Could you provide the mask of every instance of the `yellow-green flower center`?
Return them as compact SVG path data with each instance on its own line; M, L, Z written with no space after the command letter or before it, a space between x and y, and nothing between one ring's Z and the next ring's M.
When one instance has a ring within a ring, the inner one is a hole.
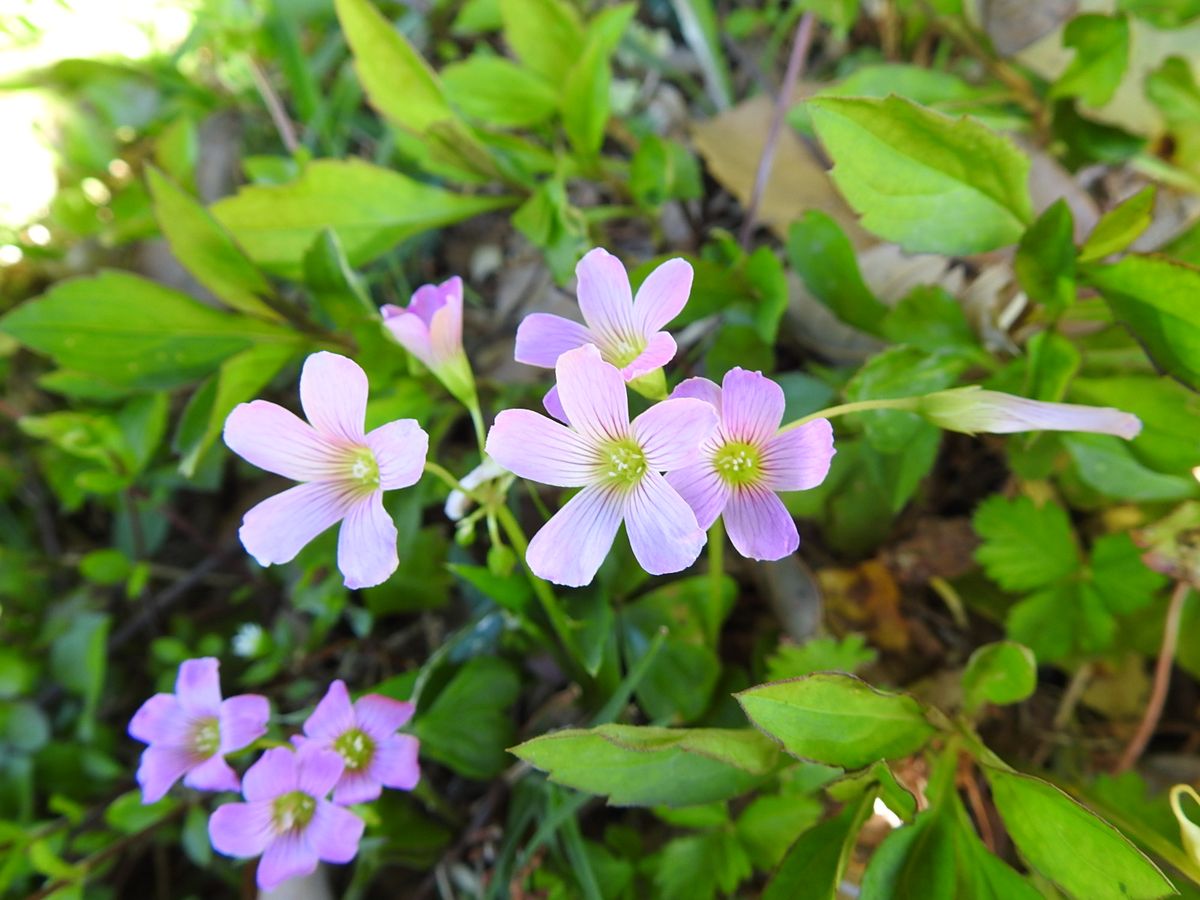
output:
M366 733L359 729L351 729L339 736L333 743L333 749L341 755L348 771L358 771L364 769L370 764L375 752L375 742Z
M645 455L639 444L631 438L624 438L603 444L599 452L599 465L608 483L630 488L640 482L647 469Z
M623 368L635 360L645 349L645 341L639 336L631 336L614 339L606 346L602 355L606 361L618 368Z
M200 720L194 725L192 733L192 746L197 755L210 758L218 752L220 745L220 735L219 722L216 717L207 717Z
M758 447L742 442L729 442L722 446L713 456L713 463L717 473L728 485L735 487L749 485L758 481L761 476L761 455Z
M347 478L355 487L367 491L374 491L380 487L380 476L378 463L374 454L369 448L359 447L350 452L347 461Z
M278 834L283 834L294 830L298 831L304 829L312 819L316 808L316 800L311 796L301 791L294 791L275 798L272 809L273 826Z

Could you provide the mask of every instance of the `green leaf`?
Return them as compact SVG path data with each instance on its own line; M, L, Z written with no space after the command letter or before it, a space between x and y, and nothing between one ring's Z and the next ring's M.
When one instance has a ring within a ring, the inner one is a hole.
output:
M1134 613L1148 606L1168 581L1164 576L1146 566L1142 559L1142 550L1136 546L1128 534L1111 534L1097 538L1092 547L1090 568L1092 583L1110 611L1117 615Z
M499 0L505 41L525 66L555 85L563 85L570 71L584 53L585 37L583 26L573 6L563 0Z
M800 9L811 11L819 18L844 35L853 25L858 16L859 6L859 0L797 0L796 7Z
M1098 592L1089 585L1063 583L1039 590L1012 607L1006 619L1006 630L1009 637L1030 647L1042 663L1060 662L1075 655L1093 655L1111 648L1116 632L1116 623Z
M1125 249L1147 229L1152 222L1156 192L1155 186L1150 185L1109 211L1099 220L1081 249L1078 260L1081 264L1098 260Z
M576 152L584 158L595 157L603 143L605 128L609 117L611 76L609 59L636 9L636 4L628 3L602 11L589 26L583 53L567 74L562 97L563 127Z
M141 790L133 790L122 794L110 803L104 813L105 822L117 831L127 835L138 833L152 826L173 812L179 806L179 799L168 795L153 804L144 805Z
M344 250L335 232L324 228L305 253L303 263L305 283L312 292L317 304L331 324L341 329L350 330L365 321L373 320L378 323L379 311L371 300L360 276L352 268L346 258Z
M1121 499L1148 502L1185 499L1200 494L1200 486L1194 478L1160 473L1145 466L1134 456L1127 442L1115 436L1077 433L1062 438L1077 467L1080 478L1087 485L1105 496Z
M211 211L262 268L286 277L299 278L305 253L326 227L333 230L342 244L350 265L359 266L390 249L398 242L431 229L442 227L490 210L512 205L512 198L497 196L475 196L453 193L360 160L319 160L308 165L298 180L287 185L243 187L236 195L214 204Z
M1027 776L986 767L984 771L991 787L994 802L1014 843L1027 863L1070 895L1083 898L1119 896L1133 900L1157 898L1175 893L1174 888L1157 867L1112 826L1047 782Z
M871 812L876 792L869 791L854 802L846 805L838 815L806 831L791 847L763 894L763 900L836 900L847 863L854 848L859 830Z
M882 334L889 340L915 347L931 354L958 350L966 354L980 354L980 346L975 334L967 320L959 300L939 285L917 286L889 311L882 324Z
M1159 108L1167 122L1174 128L1193 128L1200 120L1200 91L1187 60L1177 55L1164 60L1159 68L1147 74L1144 87L1147 98Z
M867 646L864 636L857 634L851 634L842 639L826 637L812 639L801 645L784 643L766 661L768 680L776 681L799 677L819 672L840 672L852 674L862 667L875 661L877 654L875 650Z
M1057 402L1062 400L1082 361L1081 355L1073 342L1057 332L1045 331L1032 336L1027 346L1029 363L1025 395L1038 401Z
M51 725L46 715L37 704L26 700L0 701L0 745L22 753L34 753L42 748L48 741L51 735Z
M726 895L732 894L741 882L752 874L753 866L744 849L733 834L722 831L713 831L702 834L676 838L665 845L658 858L658 868L655 874L655 897L665 900L713 900L719 891Z
M93 729L95 711L103 692L107 666L107 639L111 621L110 616L92 611L75 610L63 615L64 630L54 640L50 650L50 664L53 675L62 686L83 699L85 707L78 726L80 739L88 740Z
M1023 496L1010 500L995 494L980 504L973 517L973 525L983 542L975 554L988 576L1006 590L1019 591L1035 589L1054 584L1072 576L1079 567L1080 559L1070 523L1064 508L1050 501L1038 508L1030 498Z
M1200 0L1117 0L1117 9L1144 20L1161 29L1173 29L1200 17Z
M712 0L670 0L670 4L678 20L681 34L695 57L703 74L707 93L718 110L725 110L731 105L733 93L732 79L722 46L722 34Z
M590 793L606 795L611 805L663 806L680 807L721 801L743 794L760 783L778 764L778 751L773 742L751 729L674 729L609 724L590 729L570 729L544 735L513 748L511 752L547 773L552 781Z
M517 698L520 687L519 680L511 665L497 657L479 656L466 663L434 700L432 705L413 721L413 731L421 741L422 755L446 765L459 774L476 780L486 780L499 774L508 763L505 747L511 742L515 730L508 708Z
M851 769L862 768L878 760L907 756L919 750L936 731L925 718L922 706L910 696L879 691L849 675L816 674L799 679L756 686L735 694L745 713L756 726L779 741L787 752L797 757Z
M1073 304L1076 296L1075 279L1076 265L1072 213L1066 201L1061 198L1045 210L1022 236L1014 262L1014 268L1020 284L1030 298L1046 307L1052 316L1056 316Z
M154 207L155 217L176 258L193 276L219 299L234 310L276 321L281 317L260 298L272 294L272 288L232 239L204 207L157 169L149 166L146 177Z
M889 309L875 297L862 279L854 249L838 224L827 213L811 209L789 227L786 253L792 266L804 281L810 292L844 322L872 334L879 334L883 320Z
M1018 703L1030 696L1036 688L1037 677L1036 658L1029 648L1011 641L1003 641L982 646L972 653L962 677L962 683L965 707L969 712L979 709L986 703L1005 705Z
M967 117L954 120L895 96L883 100L826 97L809 101L809 108L819 137L834 161L833 178L848 202L861 215L864 228L911 251L956 254L978 253L1017 242L1033 216L1027 185L1029 159L1009 142Z
M195 380L211 372L221 361L259 342L299 343L294 332L256 319L221 312L158 284L122 272L106 271L94 276L63 281L38 298L23 303L0 320L0 328L26 346L51 356L58 365L131 387L169 388Z
M488 124L503 127L525 127L537 125L551 118L558 109L559 94L549 82L528 70L502 58L477 52L464 61L445 67L440 74L450 100L465 113Z
M1072 384L1071 399L1076 402L1117 407L1137 415L1144 425L1142 431L1130 445L1136 456L1157 471L1186 476L1200 463L1200 396L1169 378L1123 374L1119 376L1099 378L1077 378Z
M861 897L865 900L907 897L949 898L963 896L956 893L956 866L952 836L948 833L946 817L938 809L930 808L920 813L912 824L891 831L871 857L861 882Z
M770 871L778 865L796 839L805 831L818 823L823 816L824 806L817 795L786 792L776 795L758 796L738 817L736 827L737 837L758 869Z
M1075 57L1051 89L1051 97L1078 96L1087 106L1103 107L1112 97L1120 83L1128 63L1130 38L1128 21L1122 16L1111 17L1093 14L1076 16L1067 25L1063 32L1063 45L1076 51Z
M888 349L871 358L845 386L846 401L854 402L872 399L897 398L926 394L951 387L969 363L960 355L952 353L929 354L915 347L897 346ZM870 444L882 454L907 452L923 433L938 430L915 413L899 410L879 410L857 414Z
M1200 390L1200 305L1194 301L1200 293L1200 270L1162 257L1131 255L1112 265L1090 267L1086 273L1087 281L1099 291L1119 321L1128 327L1158 367L1194 390Z
M641 205L654 208L671 199L698 199L702 194L702 179L700 167L695 157L679 142L662 138L654 134L649 134L642 139L630 162L629 189Z

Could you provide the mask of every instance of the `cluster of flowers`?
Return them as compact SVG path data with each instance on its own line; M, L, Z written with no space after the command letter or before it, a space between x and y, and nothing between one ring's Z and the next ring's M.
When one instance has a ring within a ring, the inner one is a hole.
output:
M147 744L136 776L146 803L158 802L181 777L185 786L202 791L241 791L245 801L220 804L209 819L209 838L217 852L239 858L262 857L257 870L257 885L266 891L289 879L313 872L319 861L346 863L356 855L365 823L346 806L378 799L384 787L411 791L420 779L417 738L397 731L412 718L413 705L379 695L366 695L351 703L345 683L335 680L291 743L267 748L240 778L225 756L251 746L266 734L270 711L266 697L245 694L222 700L217 659L205 658L184 661L179 668L174 694L158 693L145 702L130 721L129 735Z

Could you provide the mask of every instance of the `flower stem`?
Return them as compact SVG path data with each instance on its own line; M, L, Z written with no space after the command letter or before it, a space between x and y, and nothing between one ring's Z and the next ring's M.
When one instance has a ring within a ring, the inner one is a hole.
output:
M438 464L427 460L424 466L426 472L433 475L443 482L453 491L460 491L478 502L478 498L474 496L471 491L463 487L461 483L447 470Z
M919 403L924 398L917 397L866 400L838 405L817 411L794 421L782 427L780 431L788 431L820 418L830 418L851 413L884 409L901 410L915 412Z
M725 536L722 518L718 517L708 531L708 545L707 543L711 600L710 611L714 616L722 607L724 575L723 568ZM713 633L709 638L715 640L715 627ZM705 622L706 627L711 623Z
M486 454L486 431L477 398L474 403L466 404L474 429L481 460L482 461Z

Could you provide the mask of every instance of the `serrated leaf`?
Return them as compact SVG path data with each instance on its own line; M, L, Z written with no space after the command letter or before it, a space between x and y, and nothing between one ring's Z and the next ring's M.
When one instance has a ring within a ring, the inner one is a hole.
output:
M1051 89L1051 96L1060 97L1078 96L1087 106L1100 107L1108 103L1119 85L1128 63L1130 38L1128 21L1122 16L1111 17L1093 14L1076 16L1067 25L1063 32L1063 45L1076 51L1075 57Z
M973 518L973 526L983 541L975 555L990 578L1006 590L1017 591L1032 590L1057 583L1073 575L1081 563L1067 513L1055 503L1048 502L1039 507L1029 498L1024 496L1009 500L996 494L984 501L977 509Z
M1116 622L1098 593L1091 585L1068 582L1045 588L1035 592L1011 607L1006 620L1006 630L1009 637L1030 647L1042 663L1060 662L1075 655L1094 655L1110 648L1116 633Z
M842 672L853 675L860 667L872 663L877 657L876 651L866 645L865 637L858 634L851 634L842 639L829 637L815 638L800 645L784 643L766 661L768 677L771 682L804 676L818 672Z
M1132 613L1147 607L1168 581L1164 576L1146 566L1142 559L1142 550L1136 546L1128 534L1111 534L1096 539L1092 546L1090 567L1092 583L1110 611L1118 616Z

